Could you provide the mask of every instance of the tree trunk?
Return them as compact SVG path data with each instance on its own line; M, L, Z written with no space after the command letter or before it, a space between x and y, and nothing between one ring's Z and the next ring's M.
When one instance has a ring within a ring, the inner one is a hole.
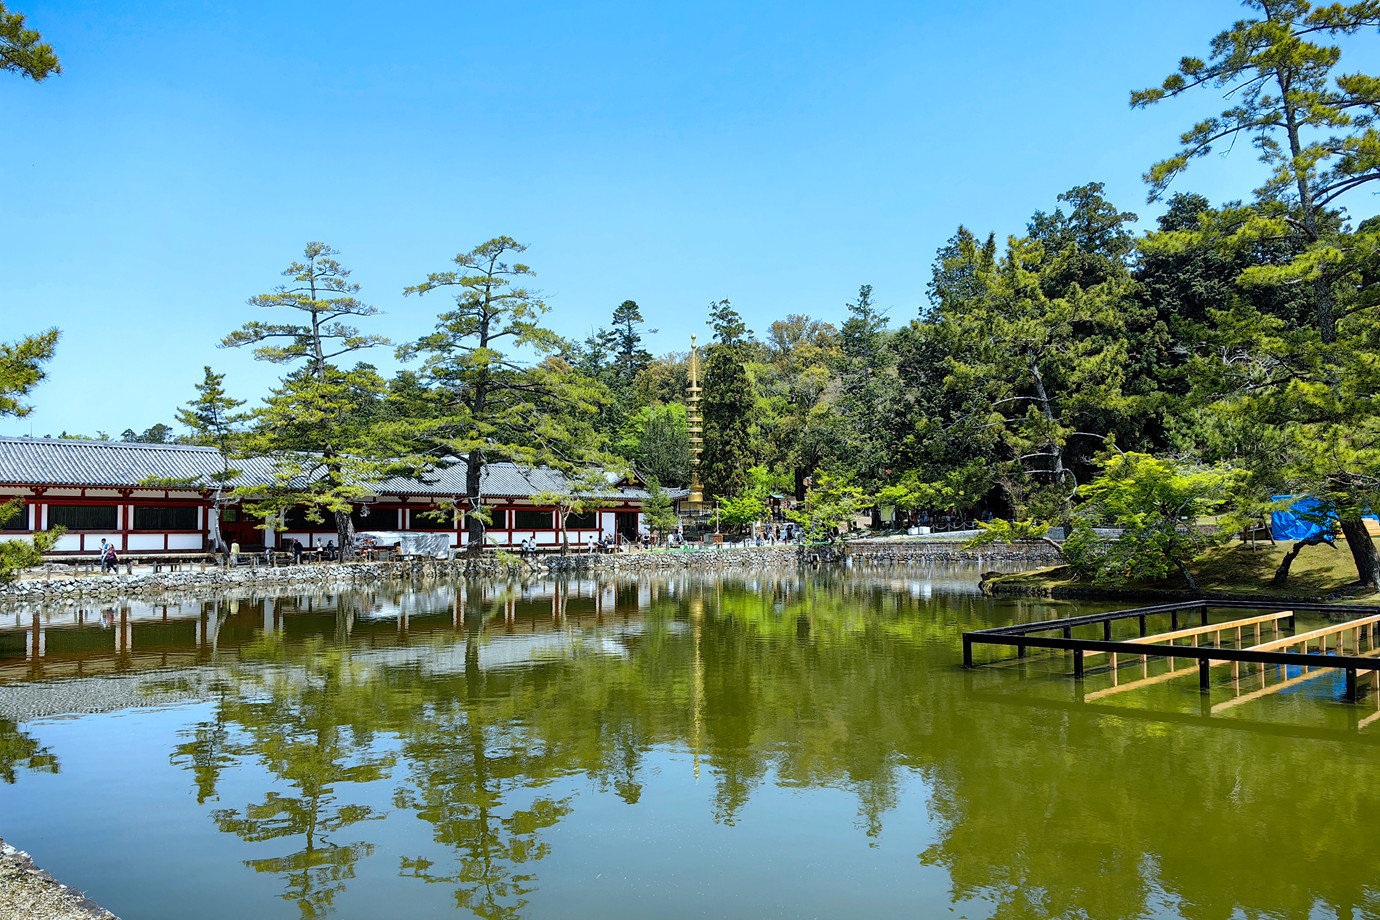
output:
M1307 546L1320 544L1327 542L1329 534L1318 533L1304 539L1296 541L1291 549L1286 553L1272 578L1271 586L1275 588L1282 588L1286 585L1291 566L1302 549Z
M335 511L334 515L340 551L340 559L345 560L353 558L355 554L354 543L354 528L351 514L347 511Z
M1195 594L1200 593L1199 585L1186 564L1182 562L1176 562L1176 565L1189 588Z
M469 538L466 550L467 555L478 556L483 552L485 539L485 523L473 512L480 510L481 494L480 486L483 465L481 452L474 450L466 457L466 495L469 513L467 514Z
M1380 590L1380 562L1374 542L1367 529L1362 517L1354 513L1349 516L1341 517L1339 523L1353 557L1358 573L1358 583L1375 590Z

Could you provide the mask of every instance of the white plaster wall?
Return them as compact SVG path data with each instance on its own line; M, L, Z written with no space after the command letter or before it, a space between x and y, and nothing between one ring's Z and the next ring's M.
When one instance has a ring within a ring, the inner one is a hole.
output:
M130 551L164 550L164 535L159 533L130 534L128 541Z

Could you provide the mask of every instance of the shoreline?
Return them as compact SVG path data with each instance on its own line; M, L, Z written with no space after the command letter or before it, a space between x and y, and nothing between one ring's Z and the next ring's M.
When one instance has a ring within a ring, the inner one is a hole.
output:
M0 839L0 920L120 920L114 914L87 898L83 893L56 880L52 875L36 866L31 856Z
M863 562L876 565L993 560L1039 562L1052 558L1049 549L1041 544L998 545L970 551L951 541L911 541L861 540L843 544L738 546L685 550L657 550L610 554L545 555L533 558L491 554L477 558L459 557L453 560L416 560L381 562L315 563L295 566L215 568L193 571L79 576L50 569L0 585L0 601L42 601L61 598L108 599L133 596L146 597L187 590L364 584L392 579L434 577L446 578L559 576L568 574L661 572L687 570L741 571Z

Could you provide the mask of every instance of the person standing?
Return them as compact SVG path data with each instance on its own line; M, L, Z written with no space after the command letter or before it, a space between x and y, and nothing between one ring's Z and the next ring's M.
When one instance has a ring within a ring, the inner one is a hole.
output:
M113 566L112 560L114 556L113 547L105 538L102 538L98 552L101 574L106 574Z
M291 547L294 565L300 565L303 549L302 543L298 539L294 538Z

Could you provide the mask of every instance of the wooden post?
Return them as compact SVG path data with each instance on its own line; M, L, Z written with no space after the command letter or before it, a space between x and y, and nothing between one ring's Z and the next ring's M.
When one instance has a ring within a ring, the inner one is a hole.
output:
M1200 692L1205 693L1209 692L1210 682L1210 661L1206 658L1199 658L1198 663Z
M965 634L963 637L963 666L966 668L973 668L972 644L970 638Z
M1103 637L1105 641L1110 641L1112 637L1112 626L1110 618L1103 621Z
M1347 702L1356 702L1358 698L1357 675L1357 670L1354 668L1347 668L1345 672L1346 678L1346 683L1345 698Z
M1145 615L1141 614L1138 618L1139 634L1143 638L1147 633L1147 624Z
M1177 609L1171 611L1171 631L1176 631L1178 628L1178 612Z
M1074 653L1074 678L1081 681L1084 677L1084 651L1081 649L1076 649Z

